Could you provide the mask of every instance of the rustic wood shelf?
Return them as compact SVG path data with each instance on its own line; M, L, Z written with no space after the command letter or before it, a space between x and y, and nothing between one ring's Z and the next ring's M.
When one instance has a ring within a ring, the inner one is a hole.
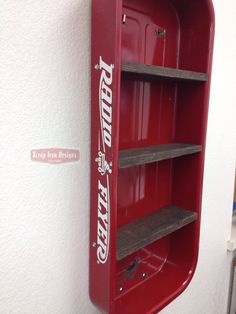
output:
M119 168L126 168L139 165L151 163L163 160L179 157L186 155L197 153L202 151L202 145L196 145L176 143L171 144L164 144L160 145L141 148L137 148L125 150L121 150L119 153Z
M169 206L158 211L148 216L125 225L118 229L117 246L117 260L119 261L127 256L152 243L168 235L193 222L197 220L197 213L193 212L173 206Z
M208 81L208 75L205 73L191 71L183 70L172 68L156 66L147 65L143 64L131 63L126 62L122 63L122 72L126 73L133 74L143 75L149 77L163 78L168 79L180 80L197 81L204 82Z

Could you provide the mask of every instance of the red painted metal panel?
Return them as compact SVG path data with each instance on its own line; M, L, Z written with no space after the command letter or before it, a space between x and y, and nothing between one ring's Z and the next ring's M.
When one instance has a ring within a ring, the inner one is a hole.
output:
M212 58L214 31L214 13L211 0L92 0L92 37L91 100L92 104L91 125L91 213L90 236L90 295L93 302L104 312L112 314L137 314L156 313L180 294L190 282L196 267L198 255L201 209L202 186ZM118 228L171 204L199 213L197 221L151 244L119 261L116 261L116 241ZM171 160L123 169L118 169L118 150L170 143L172 142L189 143L202 145L204 152ZM204 83L146 79L135 76L121 75L121 64L124 61L203 72L208 74L209 80ZM122 24L122 14L127 18Z
M120 41L121 31L120 27L121 15L121 2L117 0L112 1L108 0L94 0L92 4L92 30L92 39L91 98L92 108L91 123L92 127L91 132L91 195L90 246L90 294L92 301L104 311L109 312L111 301L114 297L115 282L112 278L115 272L116 254L116 227L117 179L118 122L120 80Z

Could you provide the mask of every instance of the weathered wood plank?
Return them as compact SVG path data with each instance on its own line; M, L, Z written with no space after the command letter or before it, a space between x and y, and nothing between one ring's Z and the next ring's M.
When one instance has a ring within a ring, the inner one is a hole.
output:
M171 206L162 209L144 218L137 220L118 229L117 246L117 260L119 261L127 256L152 243L166 236L191 223L197 220L197 214L193 212L173 206Z
M201 145L197 145L177 143L173 143L171 144L164 144L160 145L141 148L137 148L125 150L121 150L119 153L119 168L126 168L139 165L146 164L159 161L191 154L203 151Z
M208 77L207 73L198 72L183 70L165 67L147 65L143 64L131 63L126 62L122 63L122 72L126 73L135 74L154 77L158 78L162 78L180 80L199 81L204 82L208 81Z

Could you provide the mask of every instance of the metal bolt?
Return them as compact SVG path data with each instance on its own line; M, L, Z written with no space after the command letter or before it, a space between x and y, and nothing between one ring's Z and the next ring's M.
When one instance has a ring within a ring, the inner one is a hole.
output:
M167 33L166 29L160 28L159 28L155 30L156 35L161 38L165 38L166 37L166 33Z
M121 285L119 288L119 292L122 292L123 291L123 287Z
M125 24L126 22L127 15L125 14L123 14L122 19L122 23Z
M147 273L143 272L145 273L142 273L142 277L144 280L147 276Z

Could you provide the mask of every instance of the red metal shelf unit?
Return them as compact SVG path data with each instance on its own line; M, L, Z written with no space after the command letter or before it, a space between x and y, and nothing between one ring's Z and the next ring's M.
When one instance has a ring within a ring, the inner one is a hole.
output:
M201 211L202 182L203 176L205 147L214 33L214 13L211 0L92 0L92 50L91 89L91 207L90 240L90 298L101 311L111 314L137 314L156 313L180 294L187 286L191 280L197 264Z

